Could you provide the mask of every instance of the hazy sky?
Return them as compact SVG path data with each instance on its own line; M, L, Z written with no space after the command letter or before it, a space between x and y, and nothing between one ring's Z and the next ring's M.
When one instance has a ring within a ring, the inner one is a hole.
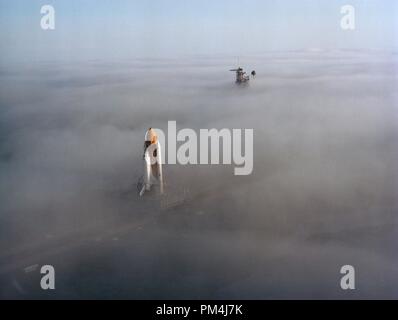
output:
M397 48L398 21L398 5L396 1L384 0L308 0L250 1L212 0L193 1L173 0L131 1L88 0L84 1L70 0L40 0L0 0L0 40L2 55L0 63L9 63L11 58L18 60L88 59L177 56L195 54L222 54L241 55L273 50L320 48L332 49L345 48ZM56 31L43 31L40 27L40 7L45 4L52 4L56 9ZM356 31L344 31L340 29L341 5L350 4L356 8Z

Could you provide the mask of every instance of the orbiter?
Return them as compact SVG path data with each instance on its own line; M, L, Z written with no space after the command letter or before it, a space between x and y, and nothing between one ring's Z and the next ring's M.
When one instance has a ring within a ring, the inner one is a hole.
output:
M145 135L144 152L144 180L142 188L140 192L140 196L144 195L145 191L150 191L153 185L159 185L160 189L160 194L163 194L163 179L162 166L161 147L159 142L158 137L154 129L149 128Z

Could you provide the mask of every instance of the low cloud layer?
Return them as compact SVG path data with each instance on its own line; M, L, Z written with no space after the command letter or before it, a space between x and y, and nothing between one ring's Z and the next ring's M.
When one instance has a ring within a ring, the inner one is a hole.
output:
M397 123L397 53L376 51L325 51L313 50L269 53L240 59L242 66L258 73L248 86L237 86L230 68L235 67L234 60L220 57L200 57L183 60L137 60L114 63L95 61L84 63L47 63L24 66L0 66L0 188L2 200L0 206L0 268L5 286L0 297L41 295L19 279L21 290L6 281L7 272L16 272L9 264L19 268L19 260L36 259L28 245L71 249L50 255L49 259L64 272L57 294L61 297L208 298L271 298L346 297L339 287L340 267L346 263L358 267L358 289L352 297L397 297L397 257L395 247L398 200L397 193L398 128ZM172 196L188 190L189 200L183 205L161 210L150 200L137 197L136 184L142 173L142 148L145 131L149 126L166 129L168 120L175 120L178 128L254 128L254 173L246 177L233 176L233 166L165 166L166 191ZM66 240L76 234L85 239L86 230L93 230L98 243L77 250ZM140 227L113 238L106 243L106 233L137 222ZM18 250L27 256L17 255Z

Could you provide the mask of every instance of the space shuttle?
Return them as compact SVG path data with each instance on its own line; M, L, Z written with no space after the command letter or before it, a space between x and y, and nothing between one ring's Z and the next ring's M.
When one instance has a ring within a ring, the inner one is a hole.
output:
M159 142L158 137L154 129L149 128L145 134L144 151L144 175L143 184L142 188L140 192L140 196L144 195L146 191L150 191L154 185L159 185L160 194L163 194L164 190L163 179L162 164L161 147Z

